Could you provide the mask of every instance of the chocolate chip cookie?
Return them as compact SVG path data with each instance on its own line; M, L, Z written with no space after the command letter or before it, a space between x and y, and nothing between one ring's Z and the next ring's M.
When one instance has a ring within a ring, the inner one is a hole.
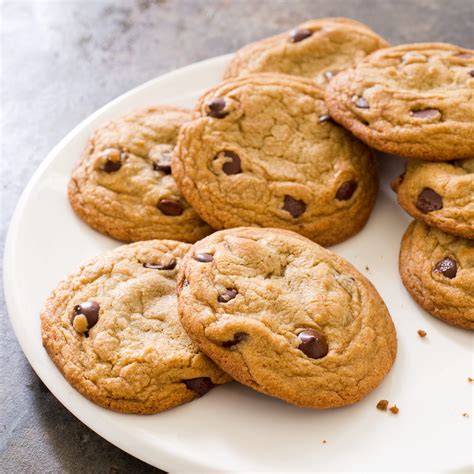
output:
M449 162L425 162L410 160L407 164L406 172L393 182L392 186L397 193L399 204L412 216L446 232L469 239L474 239L474 158Z
M41 314L43 344L51 358L70 384L92 401L104 407L127 413L156 413L192 400L204 394L216 384L227 382L229 378L193 344L180 325L177 312L176 283L175 279L182 258L190 246L181 242L155 240L126 245L91 260L61 282L48 299Z
M402 239L399 264L401 277L404 285L416 302L433 315L453 325L469 329L474 329L474 241L453 236L419 221L414 221L409 226Z
M395 359L397 344L395 330L386 306L370 282L345 260L296 233L277 229L237 228L215 233L194 245L183 261L177 281L179 315L185 329L198 346L235 379L259 391L302 407L327 408L351 404L361 399L378 385L390 369Z
M202 221L181 195L171 175L171 154L176 141L179 129L192 116L189 110L168 106L160 106L141 110L105 124L97 129L92 135L81 159L73 173L69 185L69 201L80 218L95 229L114 238L127 242L160 238L193 242L210 233L212 229Z
M206 222L216 229L244 226L277 227L296 231L323 245L331 245L344 240L358 232L366 223L374 203L377 190L377 179L372 152L344 129L331 121L320 90L309 80L293 76L272 74L255 74L225 82L207 91L198 101L195 118L182 127L173 157L173 175L184 196Z
M354 20L343 18L328 18L308 21L288 32L252 43L240 49L225 71L225 79L252 73L266 72L281 73L302 76L315 80L320 87L325 87L336 74L357 62L373 51L389 46L384 40L365 25Z
M381 151L424 160L439 161L474 157L474 51L453 45L441 43L420 43L403 45L376 51L353 67L337 75L326 90L326 97L331 116L369 145Z

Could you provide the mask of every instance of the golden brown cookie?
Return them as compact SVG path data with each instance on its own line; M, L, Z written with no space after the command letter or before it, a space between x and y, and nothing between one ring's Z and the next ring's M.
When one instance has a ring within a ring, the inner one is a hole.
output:
M474 157L474 51L453 45L441 43L422 43L402 45L377 51L360 62L356 66L337 75L326 90L326 100L332 117L369 145L381 151L424 160L439 161Z
M207 91L198 102L194 119L182 127L173 158L173 175L184 196L204 220L217 229L242 226L277 227L296 231L323 245L331 245L344 240L358 232L366 223L376 198L377 180L372 151L345 130L331 121L320 90L309 80L293 76L270 74L255 74L225 82Z
M128 242L153 239L174 239L193 243L208 234L213 230L202 221L181 195L171 175L171 156L180 126L190 119L192 113L185 109L167 106L158 106L138 111L103 125L93 133L81 159L73 172L69 185L69 201L80 218L95 229L116 239Z
M48 299L41 314L41 324L43 344L51 358L70 384L90 400L104 407L127 413L156 413L192 400L204 394L216 384L224 383L230 379L193 344L184 331L178 319L175 278L182 258L190 246L180 242L155 240L126 245L91 260L74 273L63 280Z
M391 184L397 193L399 205L412 216L446 232L469 239L474 239L474 159L469 159L443 163L435 162L426 162L410 160L404 173Z
M401 277L404 285L416 302L433 315L452 325L474 330L474 241L453 236L419 221L413 221L408 228L403 237L401 245L399 264Z
M302 407L325 408L347 405L358 401L375 388L389 371L395 359L397 344L395 329L385 304L369 281L344 259L295 233L278 229L236 228L215 233L195 244L184 259L177 280L180 320L193 341L224 370L237 380L259 391Z
M389 46L384 40L365 25L357 21L345 18L323 18L302 23L293 30L252 43L239 50L225 71L224 78L230 78L252 73L271 72L302 76L315 80L320 87L325 87L335 74L359 61L367 55L378 49Z

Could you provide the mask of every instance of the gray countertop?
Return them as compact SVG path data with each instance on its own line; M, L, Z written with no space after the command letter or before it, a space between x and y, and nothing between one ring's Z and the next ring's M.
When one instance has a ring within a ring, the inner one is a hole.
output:
M347 16L366 23L392 43L431 41L450 42L474 49L474 9L472 0L188 0L87 1L71 0L66 2L7 1L0 5L1 136L1 230L2 248L9 222L20 194L37 167L54 145L69 131L98 108L129 89L161 74L190 63L233 51L248 42L289 28L306 19L327 16ZM30 367L17 342L10 325L2 291L1 299L0 382L1 423L0 472L62 472L125 473L160 472L121 451L98 436L69 413L45 387Z

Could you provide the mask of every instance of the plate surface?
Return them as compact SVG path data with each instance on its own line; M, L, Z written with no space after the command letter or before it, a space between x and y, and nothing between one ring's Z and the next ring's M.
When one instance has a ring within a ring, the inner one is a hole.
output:
M465 471L472 465L472 385L467 382L467 376L473 376L472 333L451 327L430 316L413 302L401 284L397 264L400 239L410 220L396 204L388 182L402 169L402 159L384 156L379 160L381 188L376 206L367 226L361 233L332 249L351 262L374 283L390 310L398 332L399 352L394 368L378 388L357 405L323 412L297 408L234 383L218 387L202 398L164 413L151 416L124 415L102 409L84 398L69 385L48 357L41 345L39 315L43 302L61 279L88 258L120 244L95 232L77 218L70 208L66 194L68 178L86 143L88 135L98 124L140 107L159 103L191 106L204 89L219 82L230 56L223 56L189 66L156 79L125 94L104 107L83 122L55 147L36 172L21 197L10 226L5 253L5 291L12 325L23 350L37 374L66 408L97 433L127 452L153 465L172 472L189 471L344 471ZM397 416L378 411L375 407L379 399L387 399L401 409ZM423 340L416 334L420 327L429 333ZM462 417L467 411L471 418Z

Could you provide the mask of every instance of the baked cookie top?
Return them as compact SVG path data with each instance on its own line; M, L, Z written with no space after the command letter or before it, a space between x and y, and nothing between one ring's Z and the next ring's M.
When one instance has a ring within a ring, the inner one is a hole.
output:
M386 306L370 282L344 259L295 233L277 229L237 228L215 233L195 244L184 259L179 273L177 286L180 318L187 332L200 348L235 379L259 391L302 407L323 408L342 406L358 401L378 385L390 369L396 356L396 333Z
M437 227L449 233L470 239L474 239L474 158L449 162L425 162L410 160L407 164L406 171L391 184L397 193L399 204L412 216L432 226Z
M180 127L191 118L191 112L185 109L167 106L157 106L138 111L107 123L96 129L92 135L81 159L72 174L68 192L71 205L80 218L95 229L114 238L127 242L160 238L193 242L212 232L210 227L202 221L181 195L171 175L171 156Z
M474 241L453 236L419 221L413 221L403 236L400 253L400 272L403 283L415 300L424 308L433 315L451 324L465 328L474 329Z
M48 299L41 314L41 324L43 344L51 358L71 385L92 401L104 407L127 413L156 413L191 400L207 392L213 385L226 382L229 378L193 344L180 325L177 312L176 283L175 279L182 257L189 248L189 244L171 241L148 241L123 246L91 260L74 273L63 280Z
M362 228L369 216L375 200L377 189L376 171L371 151L344 129L331 121L320 90L309 80L293 76L270 74L255 74L225 82L207 91L198 101L195 118L182 127L173 156L173 174L184 196L206 222L217 229L242 226L281 227L301 233L323 245L331 245L352 236Z
M425 160L440 161L474 157L474 51L453 45L441 43L420 43L403 45L376 51L353 67L337 75L326 90L326 97L331 116L369 145L382 151Z
M319 86L325 87L335 74L359 61L367 55L378 49L389 46L384 40L365 25L357 21L344 18L324 18L326 19L311 20L301 24L291 31L258 41L245 46L239 50L225 71L224 78L229 78L252 73L266 72L281 73L302 76L315 80Z

